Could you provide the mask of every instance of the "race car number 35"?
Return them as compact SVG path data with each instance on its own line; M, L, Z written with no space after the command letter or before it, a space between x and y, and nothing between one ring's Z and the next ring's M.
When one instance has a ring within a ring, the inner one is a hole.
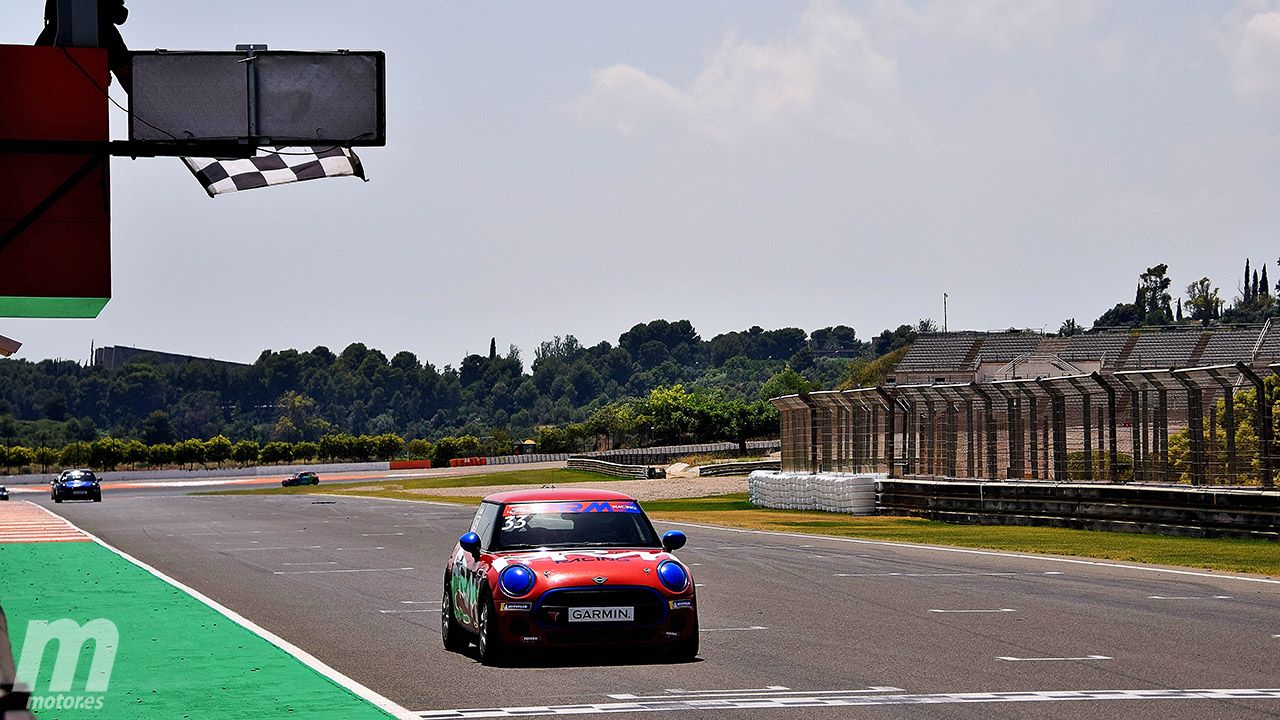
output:
M570 608L568 620L572 622L607 622L634 621L634 607L581 607L579 608Z

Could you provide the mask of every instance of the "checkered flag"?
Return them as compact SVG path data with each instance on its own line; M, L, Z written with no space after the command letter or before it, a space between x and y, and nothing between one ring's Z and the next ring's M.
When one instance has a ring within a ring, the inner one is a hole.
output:
M366 180L360 159L350 148L332 147L323 149L313 148L300 148L288 150L260 149L257 156L245 159L181 158L201 183L210 197L237 191L330 177L353 176Z

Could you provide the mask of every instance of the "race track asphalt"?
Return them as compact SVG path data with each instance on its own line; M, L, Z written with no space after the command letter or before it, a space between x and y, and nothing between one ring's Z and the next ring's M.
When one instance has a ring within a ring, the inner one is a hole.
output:
M154 490L111 495L101 504L51 504L45 496L36 500L76 525L238 612L411 711L582 705L576 712L619 709L621 703L650 703L689 718L1053 718L1280 718L1280 581L1047 558L767 534L659 523L659 530L680 526L691 538L680 557L692 566L699 589L702 653L694 663L661 663L620 652L504 668L483 667L471 656L445 652L438 641L438 614L444 560L474 511L465 507L334 496L195 496ZM1201 689L1230 689L1237 698L1185 693ZM467 717L456 713L422 717Z

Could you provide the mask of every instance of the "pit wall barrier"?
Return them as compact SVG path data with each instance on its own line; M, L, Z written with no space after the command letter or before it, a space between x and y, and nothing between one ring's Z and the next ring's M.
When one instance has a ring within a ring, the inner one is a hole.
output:
M699 477L714 477L748 475L756 471L781 471L781 461L758 461L756 462L735 462L711 464L702 466L698 470Z
M877 504L882 514L909 515L956 523L1041 526L1201 537L1229 537L1280 540L1280 492L1221 488L1120 485L1090 483L1072 484L1017 482L946 481L909 479L881 479L877 484Z
M223 478L244 478L266 476L283 476L304 471L324 473L373 472L390 470L390 462L367 462L361 463L299 464L256 466L233 468L201 469L182 469L103 471L96 473L101 480L108 482L118 481ZM0 483L14 485L48 483L55 473L17 475L4 477Z
M661 478L666 475L663 470L643 465L625 465L592 458L580 457L572 457L567 460L566 468L594 472L621 478L640 479L650 479Z
M776 471L755 471L748 478L748 490L750 502L759 507L788 510L815 510L854 515L874 515L876 511L876 481L887 477L882 474L807 474Z

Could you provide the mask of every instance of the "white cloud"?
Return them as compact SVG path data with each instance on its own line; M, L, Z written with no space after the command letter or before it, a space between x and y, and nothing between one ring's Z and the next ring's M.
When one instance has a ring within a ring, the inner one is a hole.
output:
M1225 29L1221 37L1221 43L1229 61L1228 82L1238 97L1246 102L1262 102L1280 97L1280 7L1273 4L1268 7L1250 3L1242 6L1228 16L1224 22Z
M860 21L832 0L814 0L787 35L779 39L756 43L731 32L708 57L705 66L687 87L677 87L626 63L594 71L591 88L569 105L571 113L580 120L607 124L626 134L643 126L675 123L717 140L730 141L773 129L816 128L840 135L855 135L872 141L883 140L891 123L876 109L894 96L899 86L898 63L872 46Z

